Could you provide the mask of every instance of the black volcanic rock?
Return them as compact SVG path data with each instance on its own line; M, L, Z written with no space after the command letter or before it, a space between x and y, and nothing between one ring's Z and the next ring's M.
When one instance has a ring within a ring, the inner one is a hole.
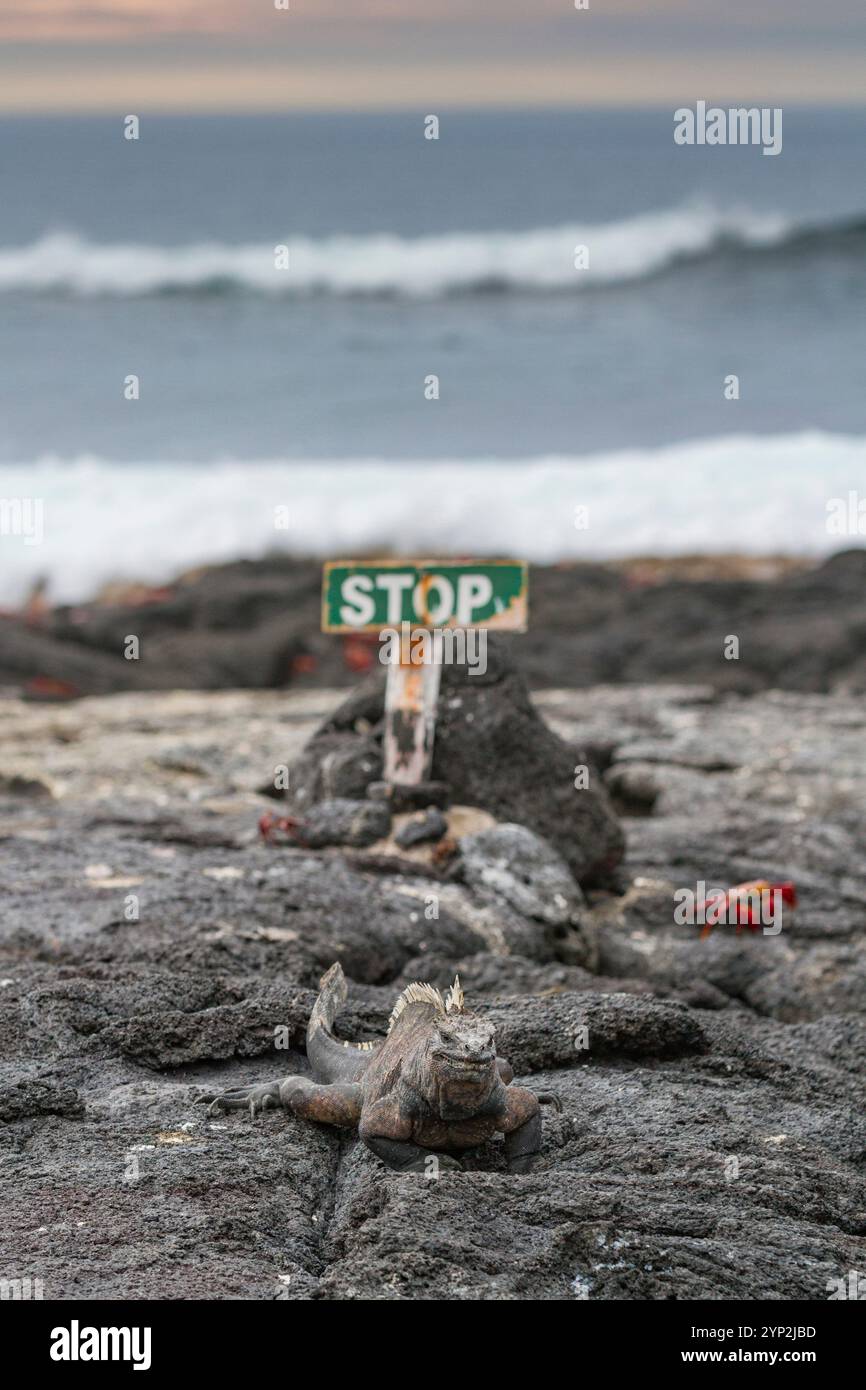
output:
M552 864L537 847L513 846L497 879L507 827L483 832L476 874L440 881L415 868L390 875L352 868L341 849L303 850L263 844L255 823L275 803L257 794L264 770L298 752L328 709L321 697L295 693L130 694L43 708L4 699L0 719L0 1145L0 1264L9 1275L39 1274L46 1299L478 1300L826 1300L832 1282L862 1268L866 1215L862 1081L866 1060L866 713L862 700L840 694L724 696L684 685L544 692L535 703L569 743L605 748L608 780L652 778L653 803L626 817L628 848L615 891L590 890L561 907ZM466 1170L429 1179L389 1172L354 1138L281 1112L208 1116L201 1095L306 1069L304 1032L320 974L338 957L350 978L349 1002L336 1027L343 1038L381 1037L397 993L414 978L447 987L457 969L469 1002L488 1014L523 1086L561 1096L562 1114L546 1106L539 1164L525 1177L507 1174L500 1139L468 1156ZM702 879L727 885L759 876L794 879L801 903L778 937L719 927L708 937L672 919L673 891ZM579 957L558 930L575 911L596 949ZM16 778L56 781L57 795L18 795ZM371 735L376 699L355 702L361 741ZM546 882L555 921L528 915L543 910Z
M435 732L432 777L448 786L452 803L480 807L502 821L524 825L553 844L580 882L604 879L615 869L624 852L624 835L597 769L589 769L589 786L575 787L575 770L585 756L556 735L535 711L524 677L515 669L505 647L491 637L488 643L488 666L485 675L474 675L463 665L446 665L443 670ZM337 790L329 785L329 769L338 768L342 785L351 785L356 795L363 775L374 781L384 714L384 677L374 677L339 707L312 739L290 772L290 802L301 812L324 792Z
M609 683L685 682L747 693L771 687L807 691L866 691L866 549L851 549L816 565L708 555L679 561L634 561L618 565L571 563L530 569L530 631L505 639L532 687L579 687ZM8 617L0 619L0 687L21 688L40 676L69 683L77 694L179 687L201 689L348 686L376 665L376 642L368 637L335 637L321 632L321 563L311 560L271 557L207 568L181 577L162 590L140 592L130 585L99 601L49 611L36 629ZM136 662L123 660L124 638L131 633L140 636L141 658ZM725 660L724 643L729 634L740 638L739 660Z

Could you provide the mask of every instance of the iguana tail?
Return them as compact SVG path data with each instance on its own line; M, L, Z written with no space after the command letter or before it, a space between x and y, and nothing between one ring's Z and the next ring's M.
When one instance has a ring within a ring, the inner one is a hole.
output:
M351 1043L336 1038L332 1031L334 1021L345 1004L347 996L347 985L341 965L335 962L321 979L320 992L310 1016L307 1032L307 1052L314 1079L322 1083L358 1081L365 1071L378 1044L373 1042Z

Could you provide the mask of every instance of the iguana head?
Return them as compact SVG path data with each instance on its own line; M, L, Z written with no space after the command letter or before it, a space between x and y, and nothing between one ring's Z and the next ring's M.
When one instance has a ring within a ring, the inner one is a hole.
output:
M479 1081L495 1070L495 1037L493 1027L484 1019L468 1011L453 1015L438 1016L435 1020L429 1055L432 1068L443 1081Z
M466 1009L458 977L444 999L429 986L425 986L426 1020L422 1036L423 1040L409 1066L412 1084L444 1118L452 1119L475 1114L498 1080L494 1029L486 1019ZM420 991L421 986L409 987ZM416 993L415 1000L421 1002Z

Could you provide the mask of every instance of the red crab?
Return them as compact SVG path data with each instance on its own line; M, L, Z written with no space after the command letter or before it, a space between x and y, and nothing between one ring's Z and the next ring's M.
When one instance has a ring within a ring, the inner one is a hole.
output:
M258 822L258 830L265 843L273 843L274 832L281 832L290 838L294 838L294 833L301 824L300 820L294 817L286 816L276 816L271 813L263 813Z
M722 899L716 894L698 903L698 910L713 909L713 915L729 924L736 923L736 934L740 934L741 928L746 925L752 931L761 930L764 904L763 894L770 893L768 916L775 917L778 908L784 905L792 908L797 906L796 888L793 882L773 883L763 880L756 880L737 885L727 890ZM702 939L708 936L716 923L706 923L701 932ZM762 896L756 914L754 908L754 897L757 893Z
M377 639L359 634L346 637L343 644L343 660L347 669L354 673L364 674L372 669L375 663Z

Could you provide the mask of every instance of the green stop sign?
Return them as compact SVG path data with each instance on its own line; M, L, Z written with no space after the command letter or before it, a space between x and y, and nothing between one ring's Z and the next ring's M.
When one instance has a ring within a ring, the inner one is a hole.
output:
M455 562L451 561L333 561L324 566L322 606L322 629L327 632L376 631L406 622L417 626L484 628L525 632L527 622L528 582L526 562L502 561Z

